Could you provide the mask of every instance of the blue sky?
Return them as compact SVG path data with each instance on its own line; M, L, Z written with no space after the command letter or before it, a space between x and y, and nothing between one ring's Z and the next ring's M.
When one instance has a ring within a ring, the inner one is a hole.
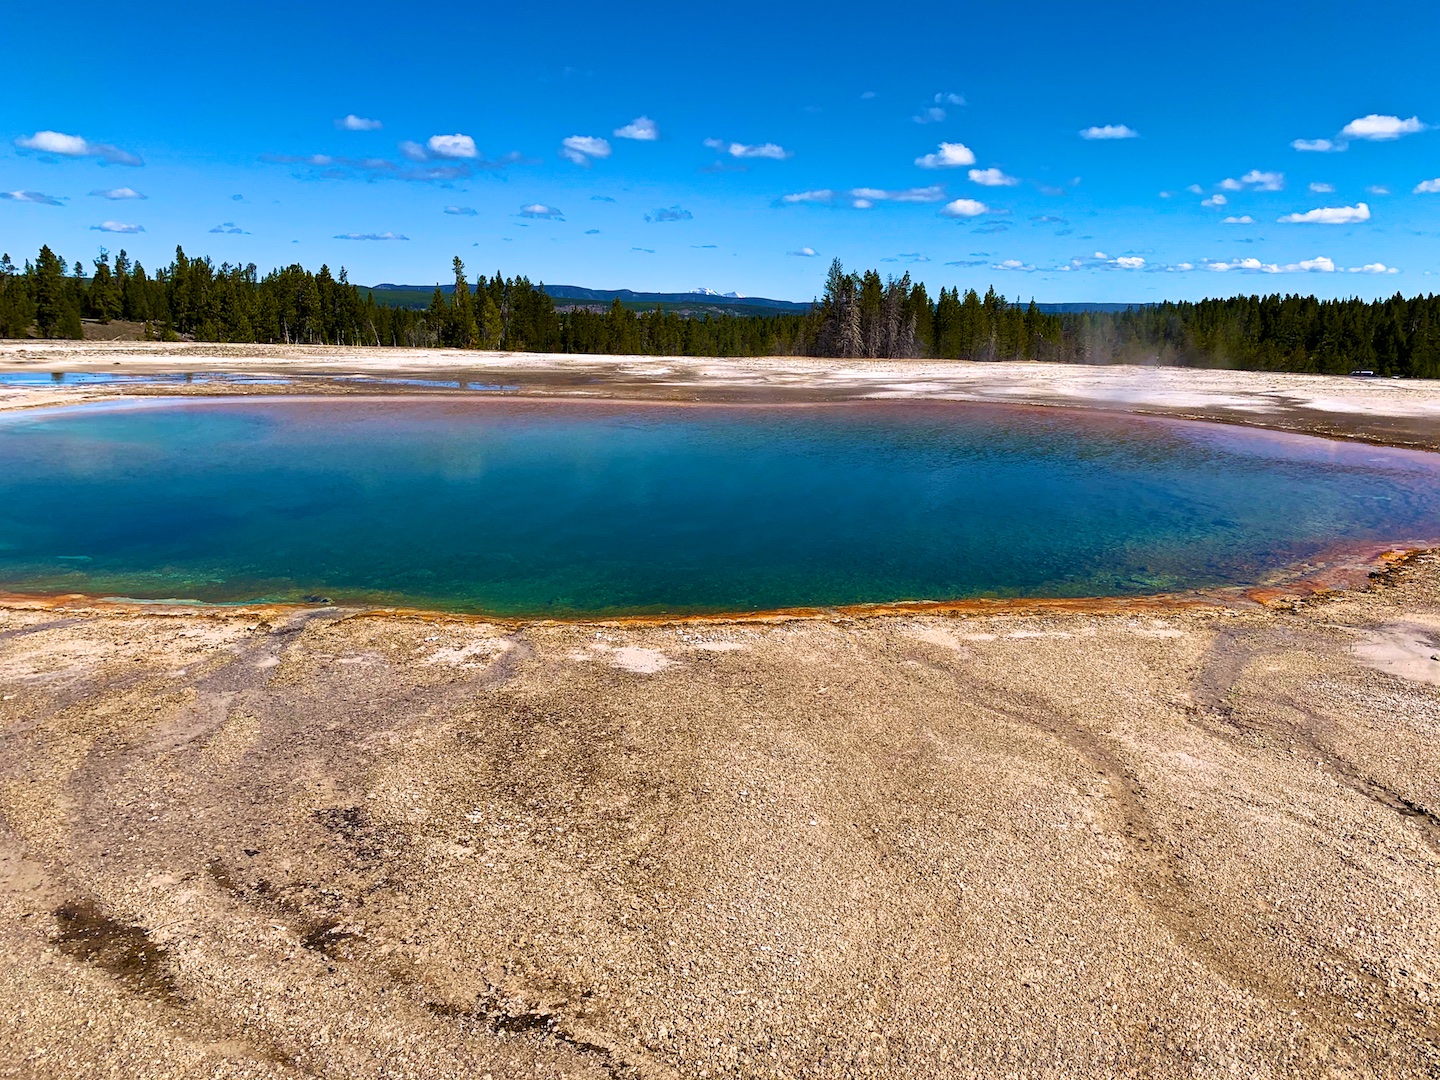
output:
M1204 4L858 5L445 5L423 10L376 4L118 5L9 6L8 86L0 111L0 245L19 262L46 241L71 261L122 247L151 267L168 261L176 244L223 262L346 266L353 282L435 283L458 253L470 268L565 284L674 291L700 287L802 300L817 293L830 257L943 285L986 287L1041 300L1145 300L1274 291L1364 297L1440 290L1440 86L1433 74L1440 5L1285 3Z

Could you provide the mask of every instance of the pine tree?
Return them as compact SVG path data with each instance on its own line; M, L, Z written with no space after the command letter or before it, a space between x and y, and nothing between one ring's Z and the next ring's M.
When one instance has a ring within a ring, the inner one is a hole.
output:
M497 349L500 343L503 329L501 314L490 292L484 287L483 274L477 287L476 296L479 302L478 330L479 334L479 347L487 349Z
M817 345L822 355L850 358L862 355L865 347L860 310L857 295L857 282L854 276L845 274L841 261L837 258L832 261L827 277L825 293L822 302L822 318Z
M35 319L39 335L43 338L63 337L62 326L68 322L67 313L70 306L69 285L65 278L65 263L46 245L41 248L33 269L36 312Z
M928 356L937 355L934 350L934 311L923 283L917 282L912 289L908 303L912 328L912 348L917 356Z
M94 262L95 270L88 289L86 311L103 324L108 324L111 320L120 316L122 307L119 289L111 272L108 252L102 248L98 257Z
M437 282L427 314L427 339L433 339L434 344L446 344L450 336L451 311L446 302L442 288ZM432 340L427 340L426 344L431 344Z
M27 336L35 315L35 307L26 288L26 282L7 254L0 256L0 337L18 338Z
M452 295L452 310L450 314L449 339L448 343L460 348L470 349L479 347L480 332L476 322L474 305L462 260L456 255L453 260L454 288Z

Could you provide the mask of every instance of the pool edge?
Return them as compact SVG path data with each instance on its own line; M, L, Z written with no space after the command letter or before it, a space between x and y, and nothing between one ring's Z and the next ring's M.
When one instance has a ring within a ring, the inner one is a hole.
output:
M0 610L44 610L160 616L222 617L265 617L312 612L335 612L340 619L395 619L494 625L517 629L544 626L646 627L753 624L772 625L795 621L845 622L877 618L915 616L970 617L1001 615L1120 615L1132 613L1207 610L1218 612L1259 608L1282 609L1327 596L1357 591L1427 555L1440 553L1439 539L1418 543L1392 544L1346 544L1330 549L1327 561L1277 570L1273 580L1256 584L1133 596L978 598L947 601L917 600L814 607L789 607L752 611L685 614L596 615L567 618L514 616L422 608L288 602L214 603L183 599L150 599L105 597L82 593L61 594L0 592Z

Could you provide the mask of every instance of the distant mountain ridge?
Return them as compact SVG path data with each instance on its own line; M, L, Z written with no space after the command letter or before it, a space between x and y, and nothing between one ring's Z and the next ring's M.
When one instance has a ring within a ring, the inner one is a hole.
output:
M1128 310L1157 306L1155 302L1062 302L1060 303L1037 303L1037 308L1044 314L1068 314L1088 312L1109 313L1116 313Z
M723 294L704 288L682 293L638 292L626 289L614 290L593 289L564 285L544 285L544 291L554 299L609 304L618 298L623 305L701 305L707 307L715 306L733 309L752 308L761 310L753 313L782 313L799 314L810 310L811 304L764 298L741 296L736 293Z
M657 306L667 309L711 311L748 315L802 314L810 310L811 304L740 295L735 293L723 294L704 288L682 293L639 292L627 289L609 290L566 285L543 285L544 291L561 306L592 305L609 306L616 298L628 309L652 309ZM377 303L408 307L426 307L436 287L383 283L371 287L361 286L362 291L372 291ZM454 284L440 286L442 294L449 295L454 292Z
M745 296L733 292L724 294L702 287L690 292L675 293L639 292L627 289L607 290L568 285L543 285L544 291L562 307L582 305L609 305L618 298L624 307L637 310L659 307L669 310L727 313L742 315L802 314L810 310L812 303ZM377 303L399 307L420 308L427 307L436 286L382 283L374 286L360 286L361 290L373 292ZM1152 306L1144 303L1088 302L1066 302L1062 303L1037 303L1038 310L1047 314L1066 314L1082 312L1122 312L1133 307ZM454 292L454 284L440 286L442 294L449 295Z

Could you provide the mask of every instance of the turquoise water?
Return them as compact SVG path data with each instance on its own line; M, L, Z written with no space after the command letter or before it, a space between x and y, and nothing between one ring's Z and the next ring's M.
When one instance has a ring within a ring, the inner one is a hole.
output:
M34 388L68 386L138 386L180 384L203 384L219 381L237 384L284 384L291 381L285 377L229 373L166 373L144 374L100 372L22 371L18 372L0 372L0 387Z
M0 590L230 601L328 599L519 615L737 611L917 599L1122 595L1257 582L1269 571L1349 542L1440 538L1440 456L1196 423L963 403L866 403L813 407L650 406L451 397L175 399L0 413Z
M59 371L21 371L17 372L0 372L0 387L49 388L64 386L135 386L200 385L218 382L233 385L284 385L293 381L288 377L234 372L186 373L116 373L100 371L71 372ZM496 384L470 379L447 380L411 377L350 374L328 374L322 377L337 381L375 386L398 386L442 390L450 389L490 393L519 390L517 385Z

